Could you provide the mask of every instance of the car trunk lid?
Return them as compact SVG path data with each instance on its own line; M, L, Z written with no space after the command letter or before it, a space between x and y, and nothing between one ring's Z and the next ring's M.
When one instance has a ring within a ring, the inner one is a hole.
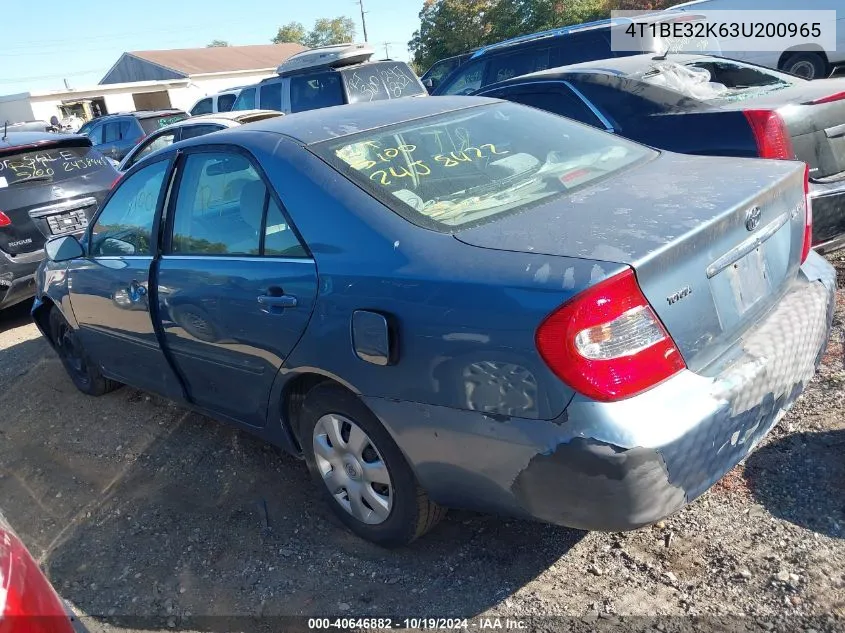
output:
M82 232L86 227L88 220L118 174L107 160L92 148L89 140L81 138L42 143L35 146L21 146L6 148L0 151L0 209L8 220L0 228L0 249L13 256L35 251L41 248L47 239L57 235Z
M639 286L677 344L689 368L701 368L716 357L777 300L779 294L795 276L800 265L804 228L804 165L796 162L701 157L664 153L660 157L618 174L615 178L533 208L478 227L455 232L456 239L477 247L585 258L596 261L590 280L564 277L564 287L586 286L605 277L606 263L627 264L635 270Z

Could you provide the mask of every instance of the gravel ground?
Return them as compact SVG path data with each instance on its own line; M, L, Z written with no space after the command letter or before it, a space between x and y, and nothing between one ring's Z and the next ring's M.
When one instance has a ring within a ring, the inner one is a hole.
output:
M245 434L128 387L96 400L78 394L21 306L0 315L0 506L54 583L92 630L189 628L197 630L257 630L258 623L235 625L203 616L264 616L276 631L287 627L270 615L371 617L390 615L471 618L471 629L481 616L507 616L531 623L528 628L558 629L561 624L614 622L614 616L666 616L666 622L639 620L664 632L681 622L715 622L714 615L769 631L775 618L815 616L810 631L845 630L845 290L839 290L835 333L822 368L806 393L746 463L739 466L700 499L661 524L624 534L587 533L547 525L454 511L428 536L402 551L385 551L349 535L313 495L304 465ZM845 279L845 255L831 257ZM549 615L568 616L566 620L541 619Z

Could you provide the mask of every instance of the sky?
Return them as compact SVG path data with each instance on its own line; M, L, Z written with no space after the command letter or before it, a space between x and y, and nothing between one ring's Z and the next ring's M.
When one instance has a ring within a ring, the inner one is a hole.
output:
M0 40L0 95L64 88L64 78L73 89L96 85L125 51L203 47L215 39L227 40L231 45L267 44L276 33L278 27L292 21L302 22L308 30L318 18L350 17L356 22L357 40L363 41L360 10L357 0L91 0L75 3L64 0L42 0L38 2L3 2L2 18L3 34ZM424 0L363 0L369 42L377 47L377 55L382 56L387 41L391 59L409 59L407 43L419 25L418 15Z

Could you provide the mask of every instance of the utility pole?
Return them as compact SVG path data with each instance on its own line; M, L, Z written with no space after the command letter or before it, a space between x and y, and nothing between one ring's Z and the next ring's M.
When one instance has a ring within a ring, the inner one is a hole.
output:
M362 0L357 0L357 4L359 4L361 15L363 31L364 41L368 42L367 30L366 26L364 5Z
M389 59L390 58L389 51L389 42L384 42L385 52L385 59Z

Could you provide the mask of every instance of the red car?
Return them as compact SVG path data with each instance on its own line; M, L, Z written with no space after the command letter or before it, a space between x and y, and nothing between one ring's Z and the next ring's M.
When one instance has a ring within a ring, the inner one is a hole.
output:
M74 633L79 631L73 625L80 625L70 612L64 602L58 595L20 539L14 533L5 518L0 513L0 633Z

